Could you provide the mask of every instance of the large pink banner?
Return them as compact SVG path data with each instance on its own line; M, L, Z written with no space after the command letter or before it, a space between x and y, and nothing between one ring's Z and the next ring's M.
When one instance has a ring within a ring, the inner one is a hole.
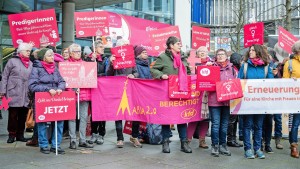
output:
M149 55L154 56L158 55L157 54L153 48L152 48L150 40L147 32L150 31L159 29L171 26L171 25L163 23L156 22L144 19L128 16L105 11L99 11L107 14L109 18L109 32L111 39L115 45L117 39L124 39L129 40L130 44L135 45L140 45L146 48Z
M59 41L59 36L58 32L57 25L55 10L53 9L49 9L47 10L43 10L18 14L16 14L8 15L9 24L12 37L13 46L17 48L19 43L25 42L33 44L33 46L37 47L41 44L50 44L52 45Z
M132 79L122 76L117 76L113 77L104 77L98 78L98 88L92 90L92 121L111 121L120 120L141 121L158 124L178 124L201 120L201 102L202 93L195 90L196 76L192 76L192 98L187 100L173 99L169 99L168 94L168 80L154 80Z

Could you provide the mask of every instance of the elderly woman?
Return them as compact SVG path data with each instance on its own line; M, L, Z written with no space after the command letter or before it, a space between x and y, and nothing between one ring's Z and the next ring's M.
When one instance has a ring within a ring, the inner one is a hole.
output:
M216 92L209 92L208 97L208 102L209 110L211 117L211 143L212 141L211 155L217 157L221 154L223 155L230 156L231 152L227 149L226 140L228 125L229 121L230 111L229 101L219 102L217 101L217 97ZM218 49L216 52L216 61L215 65L220 67L220 73L221 81L225 81L227 80L236 78L237 74L238 73L234 70L233 65L228 59L226 50L222 49Z
M300 41L298 41L292 46L292 50L294 54L294 57L285 63L283 73L283 78L300 78L300 68L299 70L300 64ZM291 147L291 156L295 158L299 158L298 143L298 129L300 122L300 114L293 114L293 117L291 130L289 134L289 140Z
M204 121L200 121L192 122L188 124L187 133L188 140L191 141L193 136L193 134L199 136L199 147L202 148L206 149L209 147L208 146L205 141L205 136L208 130L209 126L209 120L202 120ZM207 47L203 46L201 46L197 49L196 54L196 58L200 58L199 59L197 63L195 63L195 66L201 66L212 65L213 62L208 55L208 51ZM207 92L204 92L202 100L201 115L208 115L208 104ZM207 117L201 117L204 118L209 118Z
M34 61L33 68L30 76L29 83L29 89L31 93L40 92L49 92L52 96L60 94L65 88L65 81L61 76L54 62L54 53L52 49L44 48L38 52L38 60ZM60 146L62 140L63 126L63 121L57 121L57 144L56 141L55 130L53 130L51 143L53 144L49 150L48 145L47 124L48 123L44 122L37 123L38 129L38 141L41 153L48 154L51 152L55 152L56 143L57 145L59 154L63 154L64 150ZM35 103L34 105L34 113L35 111Z
M9 137L6 143L13 143L15 140L24 142L28 141L24 137L25 122L28 111L29 100L28 95L28 81L32 68L32 63L29 58L32 47L29 43L21 43L18 47L16 56L15 55L8 61L2 74L2 78L0 92L0 97L5 96L13 99L9 103L9 107L8 111L9 113L8 122L8 126L7 128L9 133Z
M176 37L172 36L167 39L166 44L167 48L164 53L161 54L157 59L155 63L151 69L152 76L156 79L168 79L168 75L179 75L179 82L179 88L183 91L187 91L187 74L191 74L186 58L182 56L181 49L182 45L181 44L181 40ZM192 149L189 147L187 137L187 124L185 123L183 124L177 124L177 126L181 143L181 151L188 153L192 153ZM162 153L170 153L169 143L170 133L171 135L170 125L162 125L162 134L163 138Z
M238 78L243 79L257 79L274 78L273 74L269 65L270 60L268 55L261 45L252 45L246 53L244 58L244 62L239 71ZM262 135L262 129L264 117L264 114L250 114L248 115L243 115L243 131L244 143L245 157L249 159L254 159L256 155L256 157L260 159L264 159L265 157L264 153L261 151ZM250 134L253 129L253 143L254 155L251 149L251 139ZM244 70L245 65L247 65L247 70Z

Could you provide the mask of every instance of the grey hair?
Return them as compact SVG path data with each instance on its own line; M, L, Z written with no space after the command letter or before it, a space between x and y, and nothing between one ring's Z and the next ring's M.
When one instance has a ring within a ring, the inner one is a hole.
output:
M31 52L32 48L32 45L28 43L20 43L17 50L17 53L19 53L23 50L30 50Z
M292 52L295 54L300 54L300 40L299 40L297 41L296 41L292 47Z
M198 54L200 50L206 50L206 54L207 53L209 52L207 47L205 46L200 46L196 51L196 56Z
M102 41L99 40L94 42L95 47L96 49L99 44L103 45Z
M80 48L81 51L81 46L78 44L74 43L72 44L67 48L69 48L69 52L72 53L74 50L74 48Z
M120 39L118 40L117 41L116 46L122 46L130 44L129 40L124 39Z

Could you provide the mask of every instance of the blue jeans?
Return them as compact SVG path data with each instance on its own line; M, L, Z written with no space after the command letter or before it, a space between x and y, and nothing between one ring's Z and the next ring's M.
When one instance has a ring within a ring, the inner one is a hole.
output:
M230 107L228 106L223 106L215 107L209 106L209 111L211 115L211 135L212 145L221 145L226 144L226 138L229 120L230 112Z
M239 137L243 136L243 115L239 115L238 123L239 129L238 128Z
M123 129L122 120L117 120L119 121L115 121L116 130L117 136L117 141L121 141L120 140L124 141L123 133Z
M298 129L300 122L300 114L293 114L293 118L291 132L290 130L289 137L289 142L292 143L297 143L298 141Z
M282 114L274 114L273 116L275 123L274 137L277 138L282 138Z
M264 118L263 124L262 137L264 140L264 142L266 146L270 146L271 139L272 135L273 117L273 115L271 114L266 114Z
M47 148L48 146L47 126L47 123L45 122L40 122L42 123L37 123L38 127L38 137L39 147L42 148ZM59 148L62 140L63 130L64 121L57 121L57 145ZM52 141L52 147L55 148L56 142L55 131L55 127L54 130L52 132L52 137L51 143Z
M187 141L187 124L185 123L183 124L177 124L177 128L179 135L179 137L181 141ZM171 134L170 125L162 125L162 134L163 140L164 140L171 137Z
M253 143L253 147L254 151L256 151L261 148L262 134L262 128L264 117L264 115L262 114L257 114L253 115L243 115L243 128L244 146L244 150L246 151L251 149L251 138L250 133L253 128L253 139L254 137Z

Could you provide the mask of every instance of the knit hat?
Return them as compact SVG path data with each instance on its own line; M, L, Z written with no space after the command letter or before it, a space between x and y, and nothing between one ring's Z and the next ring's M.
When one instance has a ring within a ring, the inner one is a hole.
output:
M144 47L140 46L135 46L134 51L135 57L138 57L143 51L147 51L146 50Z
M48 48L44 48L40 50L37 55L39 60L43 60L46 52L51 49Z

